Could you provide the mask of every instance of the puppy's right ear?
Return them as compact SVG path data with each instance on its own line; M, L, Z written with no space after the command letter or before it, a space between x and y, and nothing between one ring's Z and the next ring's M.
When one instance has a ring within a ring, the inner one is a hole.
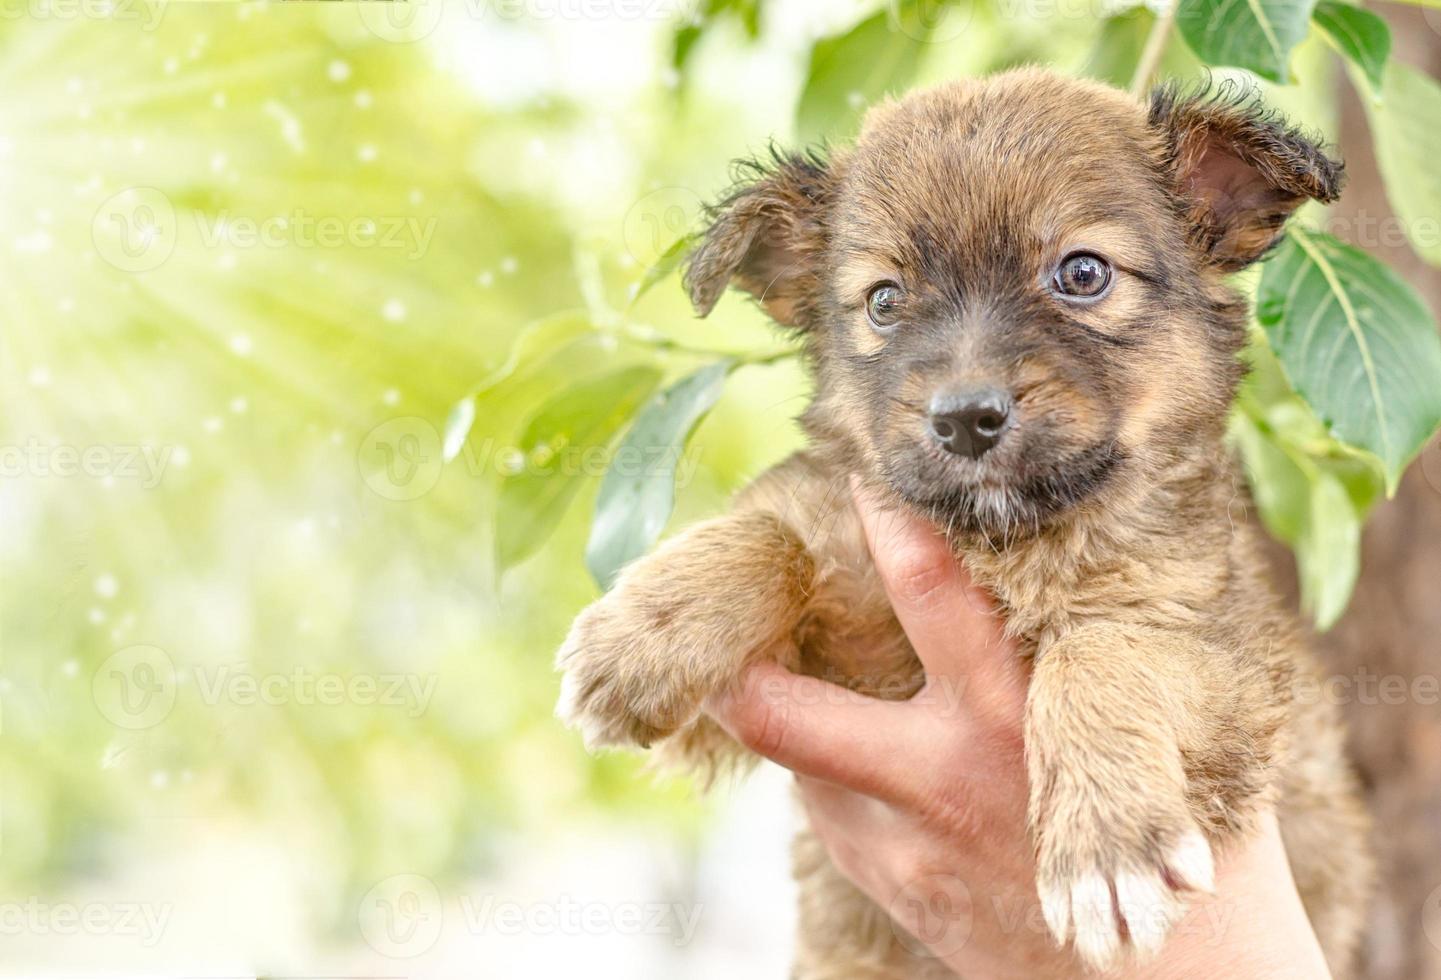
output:
M731 280L758 299L768 314L780 324L796 327L810 327L820 297L819 273L827 240L827 217L834 194L835 181L830 165L815 155L775 154L772 164L750 161L738 164L738 189L709 211L711 223L689 262L683 281L700 316L708 315Z
M1315 141L1260 104L1256 91L1245 84L1228 81L1187 94L1172 87L1161 87L1152 94L1149 120L1166 137L1173 190L1186 208L1194 242L1216 266L1227 272L1239 270L1263 257L1280 240L1285 220L1308 198L1330 204L1339 195L1344 173L1344 165L1331 159Z

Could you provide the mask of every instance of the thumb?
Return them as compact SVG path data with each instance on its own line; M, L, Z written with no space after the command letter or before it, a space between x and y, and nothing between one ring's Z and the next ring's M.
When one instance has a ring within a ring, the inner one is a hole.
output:
M918 726L918 712L906 702L893 702L872 698L816 678L794 674L778 664L763 661L748 668L737 681L710 697L705 708L727 732L748 748L797 773L822 779L866 794L893 801L904 795L896 758L916 759L926 753L929 741Z

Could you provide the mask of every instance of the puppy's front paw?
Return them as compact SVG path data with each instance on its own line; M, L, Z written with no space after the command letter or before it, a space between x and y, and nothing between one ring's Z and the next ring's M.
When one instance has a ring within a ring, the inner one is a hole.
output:
M1139 806L1094 799L1083 802L1079 798L1051 810L1039 823L1038 889L1045 921L1059 944L1073 938L1076 951L1088 967L1101 972L1112 967L1126 947L1144 957L1156 954L1184 909L1183 893L1213 891L1214 877L1211 847L1178 798L1169 807L1144 803Z
M567 725L581 730L588 748L608 746L637 746L646 748L695 719L709 690L697 665L699 651L678 636L668 615L663 623L618 593L612 593L584 610L573 625L557 657L557 668L564 672L556 713Z

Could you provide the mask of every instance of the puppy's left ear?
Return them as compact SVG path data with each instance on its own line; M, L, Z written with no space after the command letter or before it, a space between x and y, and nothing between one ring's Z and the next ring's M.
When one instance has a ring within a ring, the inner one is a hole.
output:
M1344 165L1328 157L1314 141L1259 104L1254 91L1226 82L1212 91L1186 95L1169 86L1154 91L1150 104L1149 123L1161 132L1168 150L1166 165L1175 193L1186 208L1194 243L1223 271L1239 270L1260 258L1280 240L1285 220L1308 198L1328 203L1339 197Z
M707 316L731 281L755 297L778 323L803 328L812 324L821 289L819 274L828 238L827 224L836 181L832 167L817 156L775 153L773 162L739 162L737 190L710 211L711 223L690 259L683 280L698 313Z

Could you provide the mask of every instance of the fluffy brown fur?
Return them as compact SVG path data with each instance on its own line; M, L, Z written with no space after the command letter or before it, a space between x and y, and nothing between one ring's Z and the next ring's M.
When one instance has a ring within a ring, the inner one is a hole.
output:
M828 159L783 156L757 169L720 207L687 272L692 298L705 314L730 282L753 294L777 321L802 332L817 384L804 422L813 446L766 473L739 496L733 512L684 531L626 571L614 590L580 615L561 652L564 714L596 744L664 746L694 764L717 764L740 751L700 710L703 699L760 657L888 697L907 697L921 686L921 669L885 598L849 498L848 476L944 527L974 578L993 592L1033 670L1024 725L1040 898L1050 929L1093 967L1141 939L1117 921L1095 936L1072 928L1072 899L1117 885L1168 890L1208 871L1212 851L1247 831L1261 807L1275 806L1304 903L1335 973L1345 975L1356 945L1371 874L1365 823L1330 706L1293 699L1295 677L1315 670L1294 622L1266 581L1242 481L1222 442L1248 319L1244 301L1223 279L1273 247L1287 215L1305 199L1334 199L1342 173L1312 142L1264 112L1245 91L1157 92L1148 106L1104 87L1028 70L926 90L872 110L855 145ZM798 977L919 977L945 974L898 943L884 915L831 867L808 834L796 844L802 900ZM937 450L925 407L935 392L980 383L1003 388L1013 400L1011 427L979 460ZM1048 284L1059 262L1078 250L1103 256L1115 272L1110 290L1092 303L1059 298ZM878 331L867 317L867 294L881 281L903 289L899 326Z

